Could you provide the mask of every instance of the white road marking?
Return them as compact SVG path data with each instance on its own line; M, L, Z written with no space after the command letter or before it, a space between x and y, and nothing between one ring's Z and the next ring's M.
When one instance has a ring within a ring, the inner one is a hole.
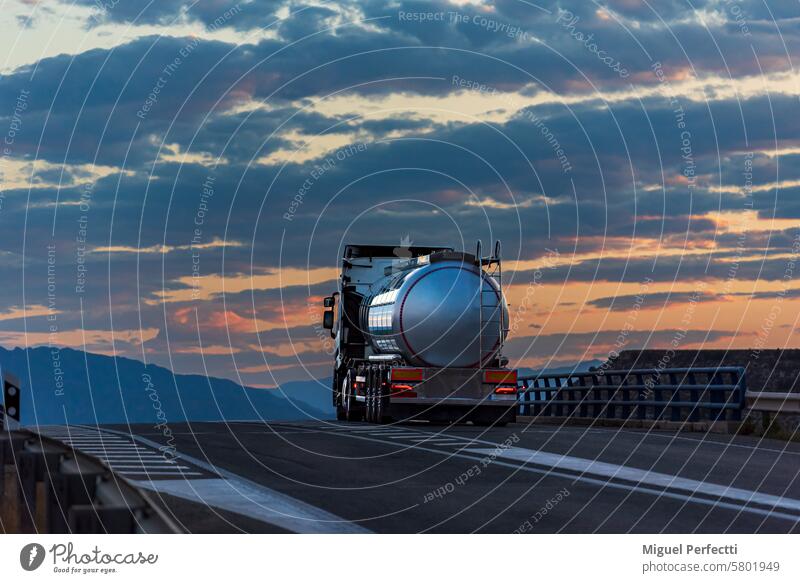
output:
M259 519L297 533L371 533L368 529L321 509L259 484L189 455L177 452L175 457L221 477L189 480L144 480L135 482L139 486L181 497ZM157 449L163 446L149 439L109 429L104 431L130 438L151 448ZM186 472L182 475L202 475L198 473ZM207 482L205 486L195 487L199 482Z
M800 511L800 500L757 492L735 487L695 480L662 473L587 459L522 448L512 447L501 451L490 448L474 448L465 451L486 455L492 455L533 464L610 478L626 480L649 486L654 486L725 498L741 502L761 504L786 510Z
M122 442L73 442L65 440L61 442L73 447L78 448L100 448L104 447L108 448L117 447L129 447L129 444Z
M157 465L162 467L175 465L174 461L159 459L144 459L140 460L137 458L104 458L105 461L112 465L115 464L119 465L121 464L130 465L136 463L137 467L147 466L148 465Z
M319 509L269 489L237 479L212 478L187 481L177 480L137 481L136 484L144 488L167 494L261 520L295 532L311 533L348 532L369 532L360 527Z
M171 460L167 460L161 456L153 454L142 454L138 455L122 454L111 454L109 455L102 455L96 456L102 459L113 460L131 460L154 461L163 461L171 464Z
M83 451L136 451L140 448L136 448L127 445L123 446L117 445L102 445L98 444L86 445L64 443L76 450Z
M75 448L80 452L93 454L116 453L125 453L134 454L137 452L144 452L149 451L141 448L140 448Z
M366 427L333 429L329 430L331 431L350 433L368 433L375 432L376 430L375 426L370 427ZM383 430L384 433L389 430ZM326 429L324 428L317 428L320 429Z
M123 439L103 439L97 438L75 439L65 438L61 440L66 443L83 444L93 444L112 443L117 444L126 443Z
M172 471L139 470L125 470L118 472L123 475L134 475L157 476L201 476L204 475L200 472ZM182 482L186 482L186 480L181 480Z
M295 532L310 533L351 532L369 532L360 527L319 509L264 487L238 479L211 478L213 479L137 481L136 484L141 487L261 520Z
M80 445L76 447L83 451L147 451L146 448L131 443L127 443L122 445Z
M84 436L66 435L59 435L53 434L41 433L42 436L47 437L53 439L62 440L62 441L71 439L76 438L82 439L83 438L89 439L95 437L88 435Z
M183 474L179 470L191 470L190 466L161 466L150 468L141 464L116 464L107 466L113 470L118 470L124 473L128 470L138 470L158 472L171 471L175 471L176 474Z

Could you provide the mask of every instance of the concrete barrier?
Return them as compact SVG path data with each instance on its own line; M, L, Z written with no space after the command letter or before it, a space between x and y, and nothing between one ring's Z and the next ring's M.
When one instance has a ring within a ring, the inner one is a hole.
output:
M747 408L747 413L741 432L762 436L795 441L800 441L800 394L796 393L770 392L747 392L746 396Z

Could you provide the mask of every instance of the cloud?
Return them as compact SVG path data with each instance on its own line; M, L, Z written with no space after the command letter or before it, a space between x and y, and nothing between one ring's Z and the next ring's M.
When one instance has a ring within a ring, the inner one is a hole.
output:
M622 295L611 297L598 298L588 302L591 306L619 311L627 311L639 300L640 309L664 309L669 305L706 302L725 301L727 297L711 293L683 292L677 291L675 292L663 292L643 294L642 296L632 295Z
M479 5L435 1L301 3L167 0L153 3L110 2L86 25L112 32L118 39L112 47L31 60L29 65L0 76L0 139L13 138L3 154L4 187L0 201L0 261L9 284L0 289L2 305L18 307L3 322L3 330L21 340L20 306L27 306L33 334L45 334L40 313L29 308L48 305L48 282L54 267L59 328L67 334L92 329L98 348L107 349L112 329L149 331L143 347L124 335L119 346L187 370L199 370L204 357L213 370L234 376L239 365L254 375L268 364L288 376L304 365L326 374L331 362L318 331L318 298L334 289L343 245L354 240L393 244L408 236L419 244L448 244L471 251L477 240L502 239L512 281L523 286L537 275L531 265L556 248L562 261L547 273L547 284L675 282L685 291L699 281L726 281L733 268L736 283L775 285L784 278L797 233L800 131L795 74L789 68L798 46L797 7L742 1L739 20L730 3L699 2L692 13L682 2L542 2L535 7L511 0ZM542 351L580 356L590 336L561 334L536 336ZM630 298L608 294L591 301L593 310L614 312ZM744 302L772 292L760 289L747 298L738 287L732 294L702 296L704 301ZM685 292L650 294L648 306L689 301ZM623 78L599 57L599 50L623 64L631 75ZM172 23L205 28L197 37L178 37ZM443 18L423 21L401 15L443 12ZM714 331L708 342L725 342L727 333ZM654 73L654 62L662 64L663 81ZM559 18L559 8L571 11L572 19Z
M619 349L614 345L619 335L619 330L603 330L595 332L540 334L535 336L514 338L507 342L507 353L512 357L512 366L552 367L556 363L567 361L578 362L585 360L598 359L605 360L613 349ZM631 331L626 338L625 349L663 348L671 344L675 338L680 338L680 348L710 347L736 336L736 332L721 330L691 330L665 329L654 331Z

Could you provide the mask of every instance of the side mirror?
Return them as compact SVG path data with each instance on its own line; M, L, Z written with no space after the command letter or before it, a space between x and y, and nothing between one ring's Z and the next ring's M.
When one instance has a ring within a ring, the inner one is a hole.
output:
M326 310L323 315L323 328L325 329L332 330L334 325L334 314L333 310Z
M329 308L334 306L335 300L334 296L324 297L324 307Z

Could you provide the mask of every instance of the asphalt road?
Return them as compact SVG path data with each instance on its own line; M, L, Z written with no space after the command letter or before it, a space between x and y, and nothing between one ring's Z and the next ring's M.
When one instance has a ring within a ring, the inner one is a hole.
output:
M433 425L421 423L383 426L329 422L269 423L233 422L172 424L173 442L151 426L47 427L42 431L103 459L120 474L151 491L155 500L188 532L492 532L719 533L800 532L800 444L755 438L603 428L559 427L518 423L502 428Z

